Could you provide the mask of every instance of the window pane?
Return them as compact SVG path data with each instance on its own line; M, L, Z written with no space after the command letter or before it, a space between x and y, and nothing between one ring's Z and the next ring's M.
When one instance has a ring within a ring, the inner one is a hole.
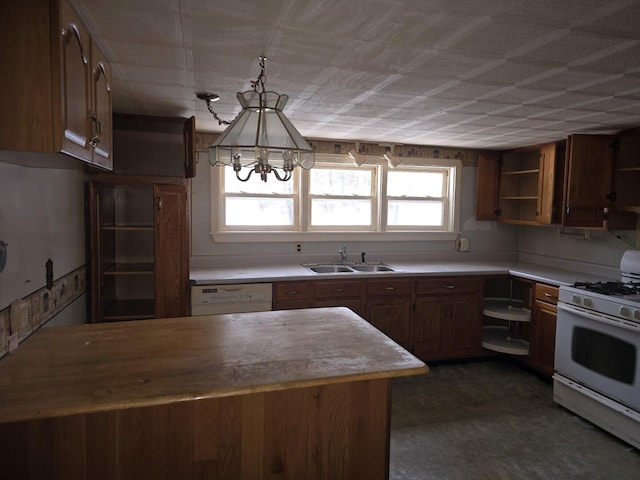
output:
M387 224L391 226L442 226L443 222L443 203L439 201L412 201L390 200L388 206L388 215Z
M224 188L226 193L270 194L278 194L289 195L293 194L294 184L292 180L283 182L278 180L274 174L268 174L268 182L263 182L260 178L259 174L253 173L248 181L244 182L238 180L232 167L224 167ZM245 178L251 169L249 168L242 168L240 172L241 178Z
M316 167L310 170L310 194L315 195L354 196L370 196L372 193L371 180L372 182L372 170L336 169L329 169Z
M243 198L227 197L225 207L226 226L291 226L294 222L294 206L293 199L289 198L265 198L261 197Z
M311 225L316 226L367 226L371 225L372 219L372 210L371 201L367 200L354 200L320 199L316 198L311 200Z
M440 172L401 171L389 171L387 178L387 195L394 197L443 197L444 173Z

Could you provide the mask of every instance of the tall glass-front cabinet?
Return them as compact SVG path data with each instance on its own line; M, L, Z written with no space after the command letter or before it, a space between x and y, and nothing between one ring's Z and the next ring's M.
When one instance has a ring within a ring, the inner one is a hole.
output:
M183 316L188 315L189 303L189 258L188 197L187 180L178 178L138 176L101 175L93 180L89 186L91 269L91 322L99 322Z

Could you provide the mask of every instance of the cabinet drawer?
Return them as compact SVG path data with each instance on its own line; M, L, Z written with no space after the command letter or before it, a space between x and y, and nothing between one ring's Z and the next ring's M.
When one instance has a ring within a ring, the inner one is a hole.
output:
M334 281L328 280L326 281L320 281L314 282L314 298L318 299L352 297L359 297L361 293L361 286L362 282L360 280L342 281Z
M468 293L478 293L482 291L482 278L458 277L443 277L445 278L425 279L420 279L416 280L416 294L420 295L441 294L450 294L463 292Z
M367 295L370 297L378 295L411 295L412 289L412 280L404 278L402 279L390 279L368 280L366 284Z
M311 291L312 291L310 282L283 282L274 284L274 298L276 301L303 300L309 300L311 297Z
M535 299L545 302L550 303L555 305L558 301L559 289L558 287L548 285L540 283L536 283L535 288Z

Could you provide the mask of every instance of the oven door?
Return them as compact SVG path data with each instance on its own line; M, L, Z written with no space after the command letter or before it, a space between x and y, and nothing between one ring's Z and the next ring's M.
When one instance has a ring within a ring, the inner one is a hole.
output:
M559 301L556 336L555 365L556 371L568 378L622 403L640 412L640 325L570 305Z

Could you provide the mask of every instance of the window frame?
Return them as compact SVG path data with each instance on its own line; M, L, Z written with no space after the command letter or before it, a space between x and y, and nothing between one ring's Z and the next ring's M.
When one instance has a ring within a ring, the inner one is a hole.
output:
M445 214L449 221L445 228L438 230L432 229L428 231L418 229L396 228L385 228L387 220L386 215L386 185L389 168L385 160L377 156L365 156L365 162L358 169L368 168L374 170L379 180L374 188L376 197L374 204L378 214L374 216L374 229L369 231L358 230L351 228L309 228L311 201L309 197L309 173L297 167L294 172L296 185L294 196L298 198L298 202L294 202L295 219L293 228L277 230L266 230L263 226L241 229L220 228L220 220L224 219L223 184L224 178L221 167L210 167L210 202L211 206L210 235L215 243L233 242L242 243L246 242L359 241L412 241L455 240L459 234L462 175L462 162L458 159L446 159L407 157L402 157L402 162L396 170L429 168L427 167L449 168L448 182L449 200ZM316 165L352 166L353 162L347 154L316 154ZM278 181L274 177L267 181Z

